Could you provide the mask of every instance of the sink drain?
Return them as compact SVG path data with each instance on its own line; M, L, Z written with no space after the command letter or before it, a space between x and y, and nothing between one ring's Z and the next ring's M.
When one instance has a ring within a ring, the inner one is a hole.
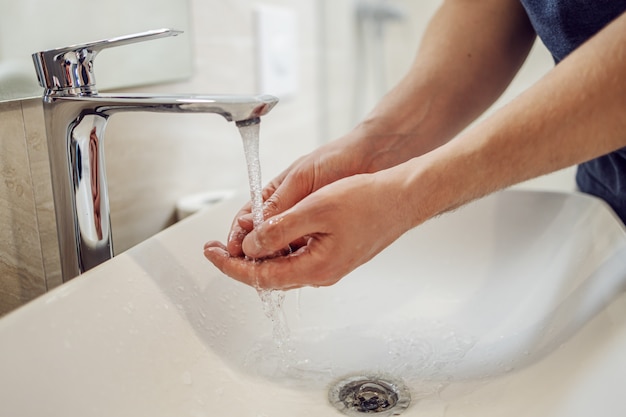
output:
M342 380L336 383L329 391L329 400L337 409L347 415L355 417L364 414L376 414L377 417L383 417L400 415L408 406L410 402L410 396L409 392L404 385L386 378L363 376L354 376Z

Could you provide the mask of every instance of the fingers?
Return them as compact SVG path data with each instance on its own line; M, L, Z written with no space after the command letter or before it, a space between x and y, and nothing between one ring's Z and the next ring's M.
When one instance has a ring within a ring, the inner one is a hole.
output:
M264 204L263 208L264 218L268 219L290 208L308 194L308 187L292 187L293 182L303 182L290 179L290 174L284 173L265 187L263 191ZM253 228L253 224L250 203L246 203L236 215L231 227L227 240L227 248L231 255L236 256L243 256L242 243L244 239Z
M231 226L227 241L227 249L232 256L243 256L243 252L241 246L242 241L252 228L251 226L249 227L244 223L239 221L251 212L250 203L246 203L236 215Z
M264 204L264 215L266 219L282 213L292 207L312 192L311 180L303 179L301 174L297 171L286 176L282 182L275 188L274 192L269 195Z
M241 257L234 257L229 254L225 246L218 242L210 242L205 245L204 256L210 261L223 273L241 282L258 289L271 289L286 290L298 288L305 286L327 286L335 283L338 279L328 279L326 270L321 270L315 256L311 256L309 247L304 247L294 253L269 259L257 260Z
M244 256L241 247L242 242L245 237L253 228L253 222L251 204L250 201L243 206L235 216L227 239L227 248L231 255L236 256ZM264 202L267 202L275 192L276 188L283 180L287 173L285 172L271 182L263 189L262 194ZM278 213L272 203L265 203L263 210L264 212L264 218L268 218Z
M309 212L307 204L299 204L289 210L269 219L256 229L251 231L244 239L242 243L242 249L244 254L249 257L256 259L268 257L285 248L295 242L299 247L304 236L310 236L319 235L325 231L319 221L319 217Z
M261 267L263 261L257 261L242 257L232 257L224 247L216 246L206 246L204 252L205 257L215 265L222 273L257 289L287 289L299 287L296 283L286 283L280 284L260 279L261 269L266 269ZM285 258L276 258L283 260Z

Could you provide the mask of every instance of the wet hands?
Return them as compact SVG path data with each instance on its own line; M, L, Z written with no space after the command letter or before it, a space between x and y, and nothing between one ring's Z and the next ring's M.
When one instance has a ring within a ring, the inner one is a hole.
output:
M235 217L226 245L213 241L205 244L205 256L227 275L254 287L266 289L287 289L305 286L327 286L335 283L348 273L372 257L406 231L405 217L400 212L403 206L397 202L398 197L407 194L393 185L393 176L388 173L362 174L371 170L372 156L379 154L371 149L377 141L355 130L337 141L331 142L295 162L264 189L264 222L254 231L250 204L244 206ZM403 181L394 181L400 187Z
M267 192L270 203L266 208L268 214L274 211L261 226L254 230L244 207L232 227L228 245L217 242L210 242L205 245L205 256L227 275L254 287L268 289L288 289L306 286L327 286L335 283L352 270L366 262L396 239L407 229L401 211L402 204L395 204L398 192L388 180L388 175L379 173L349 176L333 182L305 195L290 206L288 201L277 199L273 204L271 185ZM281 204L285 204L286 209L282 210Z

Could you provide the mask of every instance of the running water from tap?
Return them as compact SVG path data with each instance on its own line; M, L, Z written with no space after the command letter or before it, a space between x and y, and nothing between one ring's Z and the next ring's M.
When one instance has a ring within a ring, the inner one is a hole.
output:
M253 224L255 228L261 225L264 219L263 214L263 205L261 171L259 153L259 140L260 120L256 119L247 123L239 123L238 126L243 143L248 172L248 176L251 196L251 204L253 219ZM273 336L274 342L281 353L283 357L283 361L286 362L286 354L289 350L288 345L290 337L290 333L282 307L282 303L285 295L284 291L259 289L257 285L257 291L262 302L264 313L272 322L273 328Z

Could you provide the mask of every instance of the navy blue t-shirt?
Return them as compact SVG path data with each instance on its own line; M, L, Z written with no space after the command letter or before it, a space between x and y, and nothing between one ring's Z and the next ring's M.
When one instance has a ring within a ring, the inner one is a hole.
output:
M626 0L521 0L535 30L552 55L557 64L570 53L602 29L613 20L626 11ZM626 223L626 147L579 165L576 176L578 187L583 191L604 199L613 208L624 223ZM623 110L626 118L626 109Z

